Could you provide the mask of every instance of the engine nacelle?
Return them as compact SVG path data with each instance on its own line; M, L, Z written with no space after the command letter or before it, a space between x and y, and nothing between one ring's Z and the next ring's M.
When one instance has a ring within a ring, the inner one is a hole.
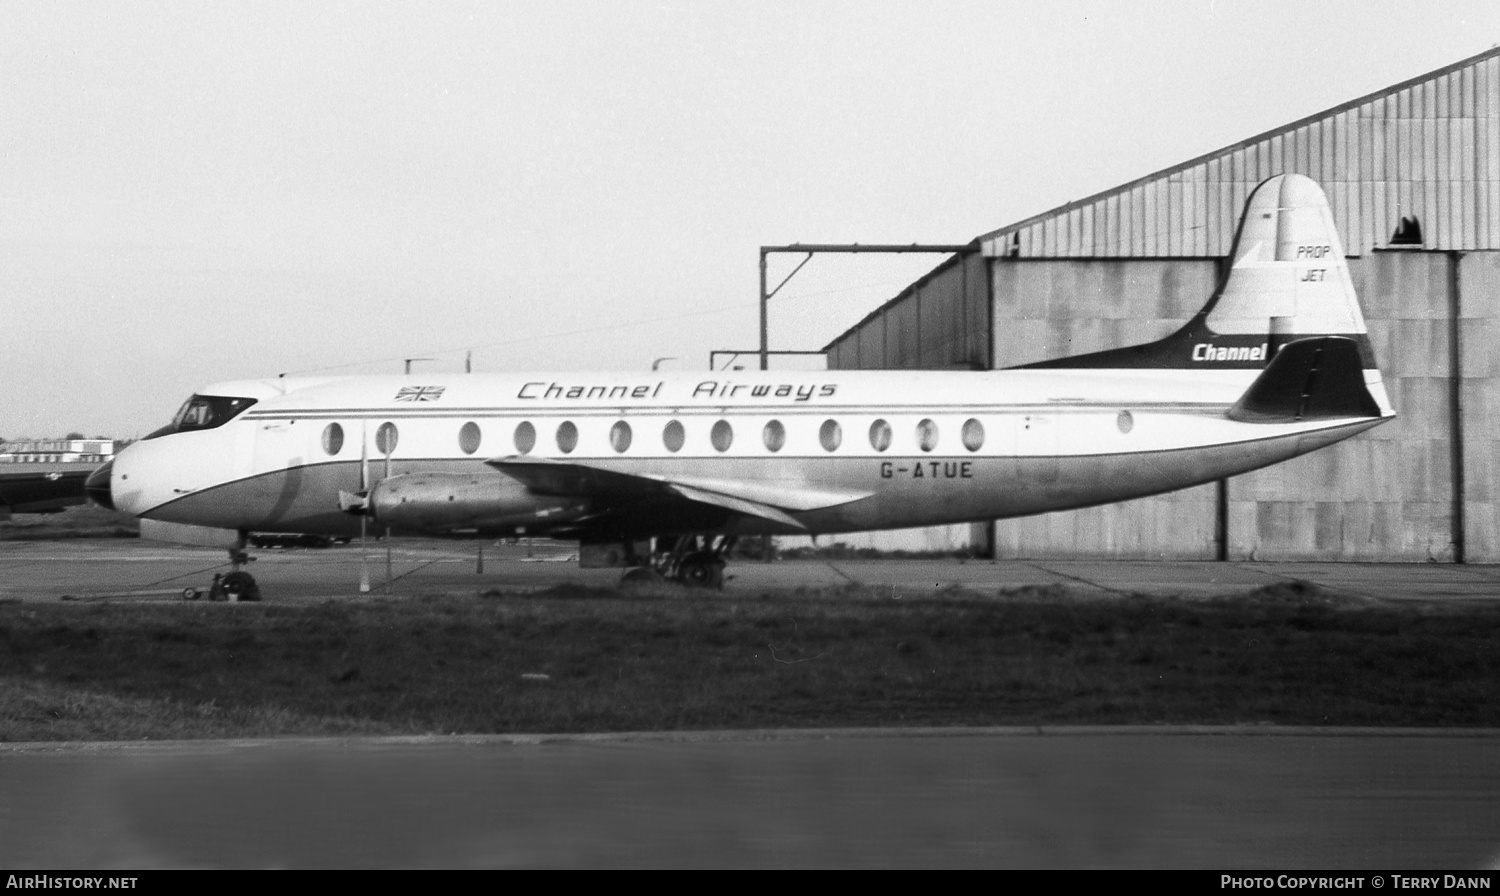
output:
M378 482L366 498L364 511L380 525L439 534L519 529L535 531L582 516L590 509L586 499L538 495L516 480L487 470L472 474L450 473L414 473L398 475Z

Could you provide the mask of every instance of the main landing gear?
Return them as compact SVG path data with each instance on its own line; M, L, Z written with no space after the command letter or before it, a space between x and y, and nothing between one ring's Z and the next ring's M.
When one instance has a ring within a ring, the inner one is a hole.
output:
M228 550L232 569L229 573L215 573L207 594L207 600L235 602L261 600L261 595L257 584L253 576L240 568L254 560L241 546ZM205 595L203 591L190 587L183 590L183 598L187 600L196 600Z
M636 573L653 574L667 580L677 582L689 587L719 589L723 588L726 557L737 540L734 536L691 535L657 539L655 547L647 566L627 573L624 581L633 581L639 578Z

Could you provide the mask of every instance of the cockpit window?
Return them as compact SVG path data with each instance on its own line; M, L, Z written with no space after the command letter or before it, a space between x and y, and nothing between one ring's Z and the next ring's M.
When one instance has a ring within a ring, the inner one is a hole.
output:
M149 434L144 438L149 439L175 433L211 429L222 425L256 403L256 399L224 396L194 395L180 409L170 424Z

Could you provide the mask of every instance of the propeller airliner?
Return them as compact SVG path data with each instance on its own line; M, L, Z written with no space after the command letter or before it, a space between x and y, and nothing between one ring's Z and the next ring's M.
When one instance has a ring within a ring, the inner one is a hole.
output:
M460 538L538 536L579 541L583 565L641 566L686 583L719 585L729 548L739 536L818 535L1015 517L1120 501L1198 485L1271 465L1356 435L1393 418L1327 200L1313 180L1287 173L1261 183L1247 201L1227 276L1203 309L1175 333L1155 342L994 371L675 372L466 374L249 380L215 384L190 397L170 424L133 444L88 479L94 501L142 518L144 535L228 547L237 564L250 531L355 536L368 522L393 532ZM249 574L237 570L224 580L230 591L255 589Z

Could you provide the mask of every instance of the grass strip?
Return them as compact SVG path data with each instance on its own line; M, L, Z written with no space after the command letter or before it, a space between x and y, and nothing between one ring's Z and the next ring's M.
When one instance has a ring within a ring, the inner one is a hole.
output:
M1500 727L1500 665L1494 654L1500 611L1486 603L1375 603L1340 599L1299 582L1229 598L1078 597L1058 588L983 593L956 589L921 596L856 586L746 595L695 596L673 589L632 593L564 585L545 592L332 601L315 604L0 604L0 739L6 742L371 734L490 733L896 726L979 726L1041 724L1235 724Z

